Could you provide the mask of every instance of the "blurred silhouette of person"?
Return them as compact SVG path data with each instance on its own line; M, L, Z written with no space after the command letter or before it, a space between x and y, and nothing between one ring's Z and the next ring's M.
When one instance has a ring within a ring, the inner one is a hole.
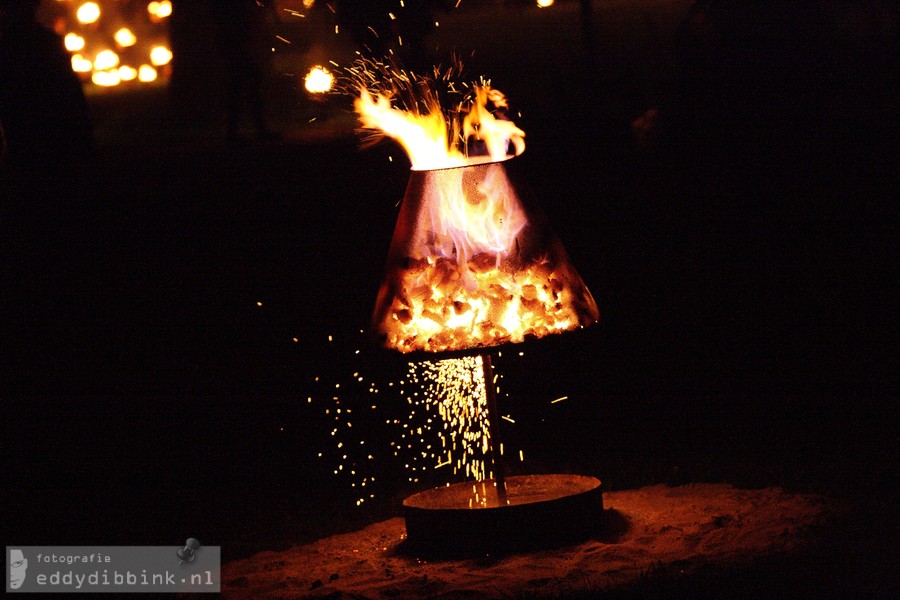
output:
M249 116L258 139L269 142L278 136L270 130L266 121L263 88L270 66L273 33L267 17L274 12L271 3L260 0L220 0L214 5L219 27L219 41L226 71L226 139L231 142L240 140L240 127L245 116Z
M87 103L79 80L71 68L70 59L59 36L36 21L39 0L0 0L0 124L7 161L12 164L31 164L47 168L48 160L55 163L83 155L93 149L93 136Z

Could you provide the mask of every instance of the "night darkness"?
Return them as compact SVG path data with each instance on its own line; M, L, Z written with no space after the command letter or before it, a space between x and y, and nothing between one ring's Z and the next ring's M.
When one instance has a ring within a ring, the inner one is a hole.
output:
M777 9L740 1L603 3L557 2L555 7L464 0L459 9L434 6L437 29L412 19L402 25L423 33L408 61L431 64L459 54L473 80L483 74L505 93L529 146L508 168L533 193L600 307L599 326L506 350L497 360L507 443L526 458L510 471L597 475L608 491L703 482L819 493L852 508L811 542L810 554L787 567L766 563L721 577L724 588L697 587L697 596L886 597L897 595L897 314L898 12L881 2L813 2ZM365 334L409 172L402 149L387 141L361 150L349 97L310 98L302 89L302 68L349 40L353 20L346 21L338 44L323 12L302 27L283 14L271 27L284 38L260 83L267 122L228 127L229 52L220 52L209 2L176 2L172 20L173 75L169 85L86 94L93 135L54 151L13 143L20 122L59 109L27 81L8 35L0 39L0 115L11 152L0 169L2 260L0 539L20 545L180 545L188 536L222 548L224 562L302 544L399 515L403 497L447 480L435 469L411 473L390 446L409 407L389 383L406 378L404 357L377 349ZM362 505L349 477L332 473L343 462L332 438L334 395L353 410L353 440L365 439L364 466L379 478ZM628 592L636 597L691 597L695 580L665 581ZM25 110L13 90L36 94Z

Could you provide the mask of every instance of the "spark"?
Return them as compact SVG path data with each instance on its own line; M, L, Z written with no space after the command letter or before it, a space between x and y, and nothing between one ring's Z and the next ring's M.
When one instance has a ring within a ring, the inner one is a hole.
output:
M563 396L551 401L551 404L553 404L561 402L568 399L568 396Z

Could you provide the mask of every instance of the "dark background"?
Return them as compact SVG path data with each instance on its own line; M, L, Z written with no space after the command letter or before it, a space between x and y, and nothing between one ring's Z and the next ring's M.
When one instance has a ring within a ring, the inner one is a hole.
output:
M810 3L802 10L751 8L740 2L705 3L666 15L595 3L592 48L582 46L576 4L559 3L570 29L546 29L537 10L507 8L498 22L473 20L497 7L477 5L455 16L471 37L441 44L480 49L467 62L472 75L488 74L520 113L529 149L508 168L539 200L601 308L601 324L590 331L537 343L497 359L503 379L501 409L517 420L503 429L510 448L523 448L527 460L512 471L585 473L600 476L609 489L705 481L817 491L851 501L856 510L843 585L875 595L895 589L897 456L897 317L896 63L897 15L877 3ZM407 371L402 358L372 349L364 334L408 172L402 152L388 143L360 151L345 98L313 103L300 93L279 99L284 140L227 145L191 132L163 90L89 97L98 139L98 154L72 162L7 167L3 177L2 532L6 544L173 544L191 536L222 547L225 560L310 540L398 513L401 498L442 478L438 472L415 485L386 448L396 434L383 420L407 410L403 399L383 396L378 414L354 422L377 452L377 497L359 508L348 481L332 474L339 458L328 435L334 415L324 415L334 383L344 383L344 405L365 407L372 398L349 384L357 370L384 386ZM632 123L651 108L657 109L654 127L643 130ZM500 27L505 37L483 49Z

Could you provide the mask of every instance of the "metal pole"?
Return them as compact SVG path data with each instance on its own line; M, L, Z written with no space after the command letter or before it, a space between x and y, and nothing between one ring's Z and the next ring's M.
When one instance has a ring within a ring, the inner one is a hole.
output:
M507 493L504 469L500 449L499 426L500 416L497 405L493 371L490 353L484 353L482 357L482 362L487 404L487 410L489 434L489 443L496 487L498 506L505 506L507 502Z

